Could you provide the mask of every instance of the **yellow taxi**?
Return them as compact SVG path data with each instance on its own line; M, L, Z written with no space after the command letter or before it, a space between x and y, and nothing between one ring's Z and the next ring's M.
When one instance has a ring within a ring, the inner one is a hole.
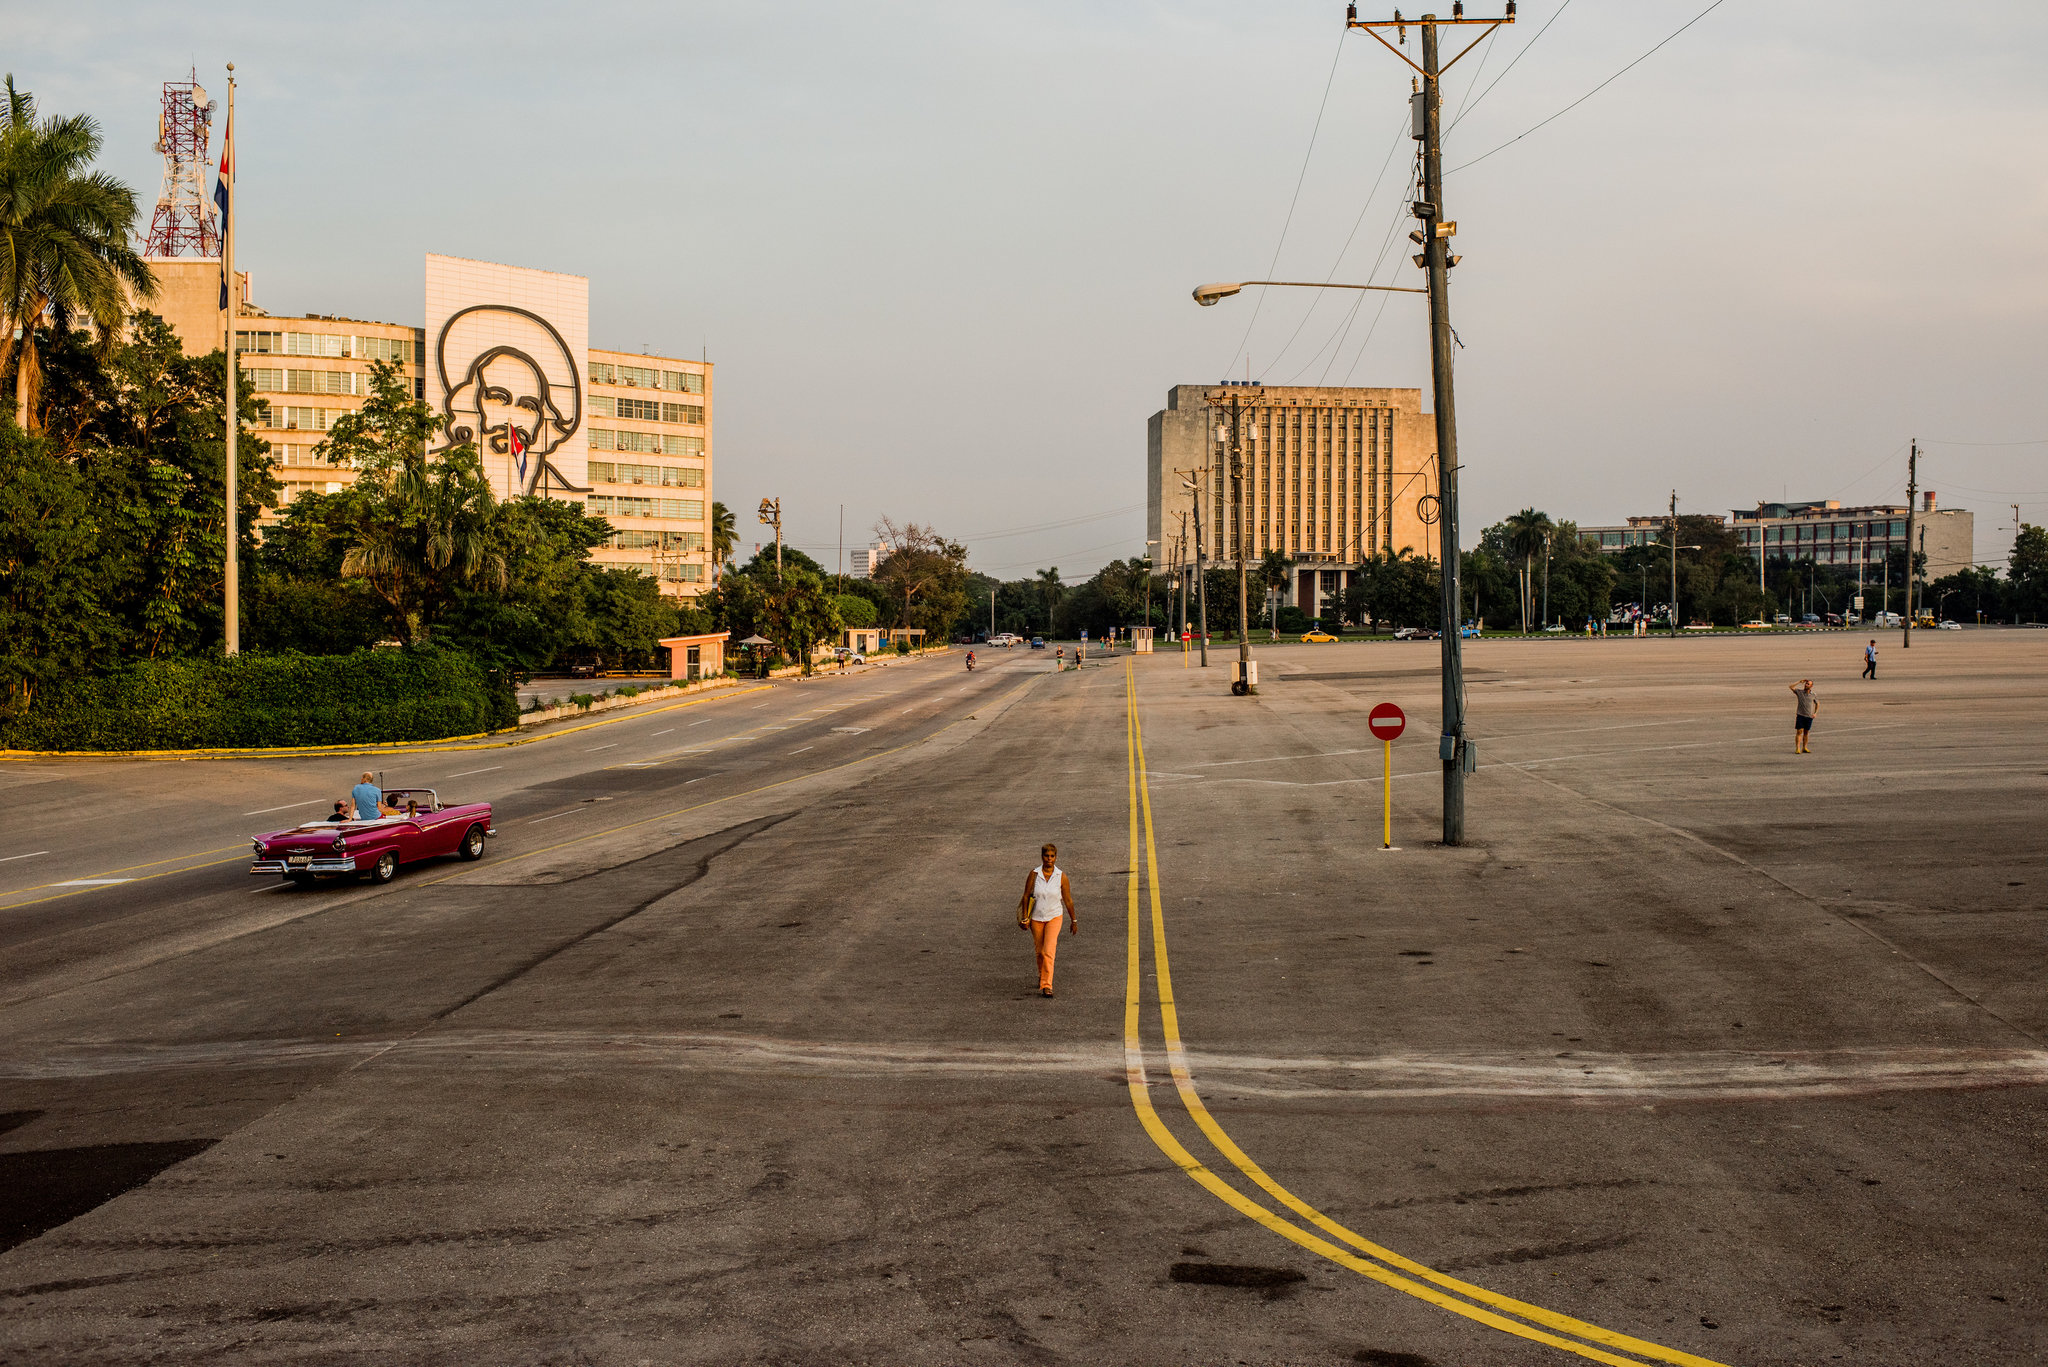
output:
M1300 639L1304 643L1331 643L1339 640L1336 636L1317 630L1303 634Z

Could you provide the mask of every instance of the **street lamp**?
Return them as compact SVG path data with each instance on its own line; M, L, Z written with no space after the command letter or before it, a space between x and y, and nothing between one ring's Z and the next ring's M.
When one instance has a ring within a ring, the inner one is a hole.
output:
M1200 306L1212 306L1222 299L1235 295L1250 285L1328 289L1353 289L1357 290L1427 294L1427 289L1384 285L1352 284L1328 282L1300 282L1255 280L1239 282L1220 282L1198 286L1191 294Z

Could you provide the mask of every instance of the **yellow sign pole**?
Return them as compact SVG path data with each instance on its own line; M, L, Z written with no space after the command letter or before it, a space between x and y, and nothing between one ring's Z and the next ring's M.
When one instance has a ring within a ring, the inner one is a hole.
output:
M1392 849L1391 842L1391 740L1384 743L1383 799L1383 849Z

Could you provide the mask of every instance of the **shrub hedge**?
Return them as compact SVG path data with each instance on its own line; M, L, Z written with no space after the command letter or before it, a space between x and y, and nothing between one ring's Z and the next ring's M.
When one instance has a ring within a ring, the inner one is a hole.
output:
M46 689L26 713L0 715L0 749L77 751L161 750L416 742L487 732L517 724L517 704L514 683L497 671L486 671L464 653L439 648L365 650L337 656L247 654L139 662L111 675L78 681L59 691Z

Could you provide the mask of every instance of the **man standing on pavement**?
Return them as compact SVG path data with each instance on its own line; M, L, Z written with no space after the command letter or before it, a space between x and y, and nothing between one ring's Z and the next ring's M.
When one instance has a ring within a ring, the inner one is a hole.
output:
M1035 943L1040 993L1046 998L1054 997L1053 981L1057 939L1064 919L1070 934L1078 934L1078 920L1068 878L1056 863L1056 846L1048 842L1041 850L1042 864L1028 874L1018 909L1019 926L1030 929Z
M376 820L380 815L381 791L374 782L372 773L367 771L361 775L361 781L352 789L351 798L355 806L356 820Z
M1875 646L1875 640L1871 639L1866 646L1865 655L1865 666L1861 677L1874 680L1876 676L1876 670L1877 654Z
M1796 710L1795 723L1795 753L1810 753L1809 745L1810 733L1818 708L1818 699L1813 690L1813 680L1803 679L1790 686L1795 695Z

